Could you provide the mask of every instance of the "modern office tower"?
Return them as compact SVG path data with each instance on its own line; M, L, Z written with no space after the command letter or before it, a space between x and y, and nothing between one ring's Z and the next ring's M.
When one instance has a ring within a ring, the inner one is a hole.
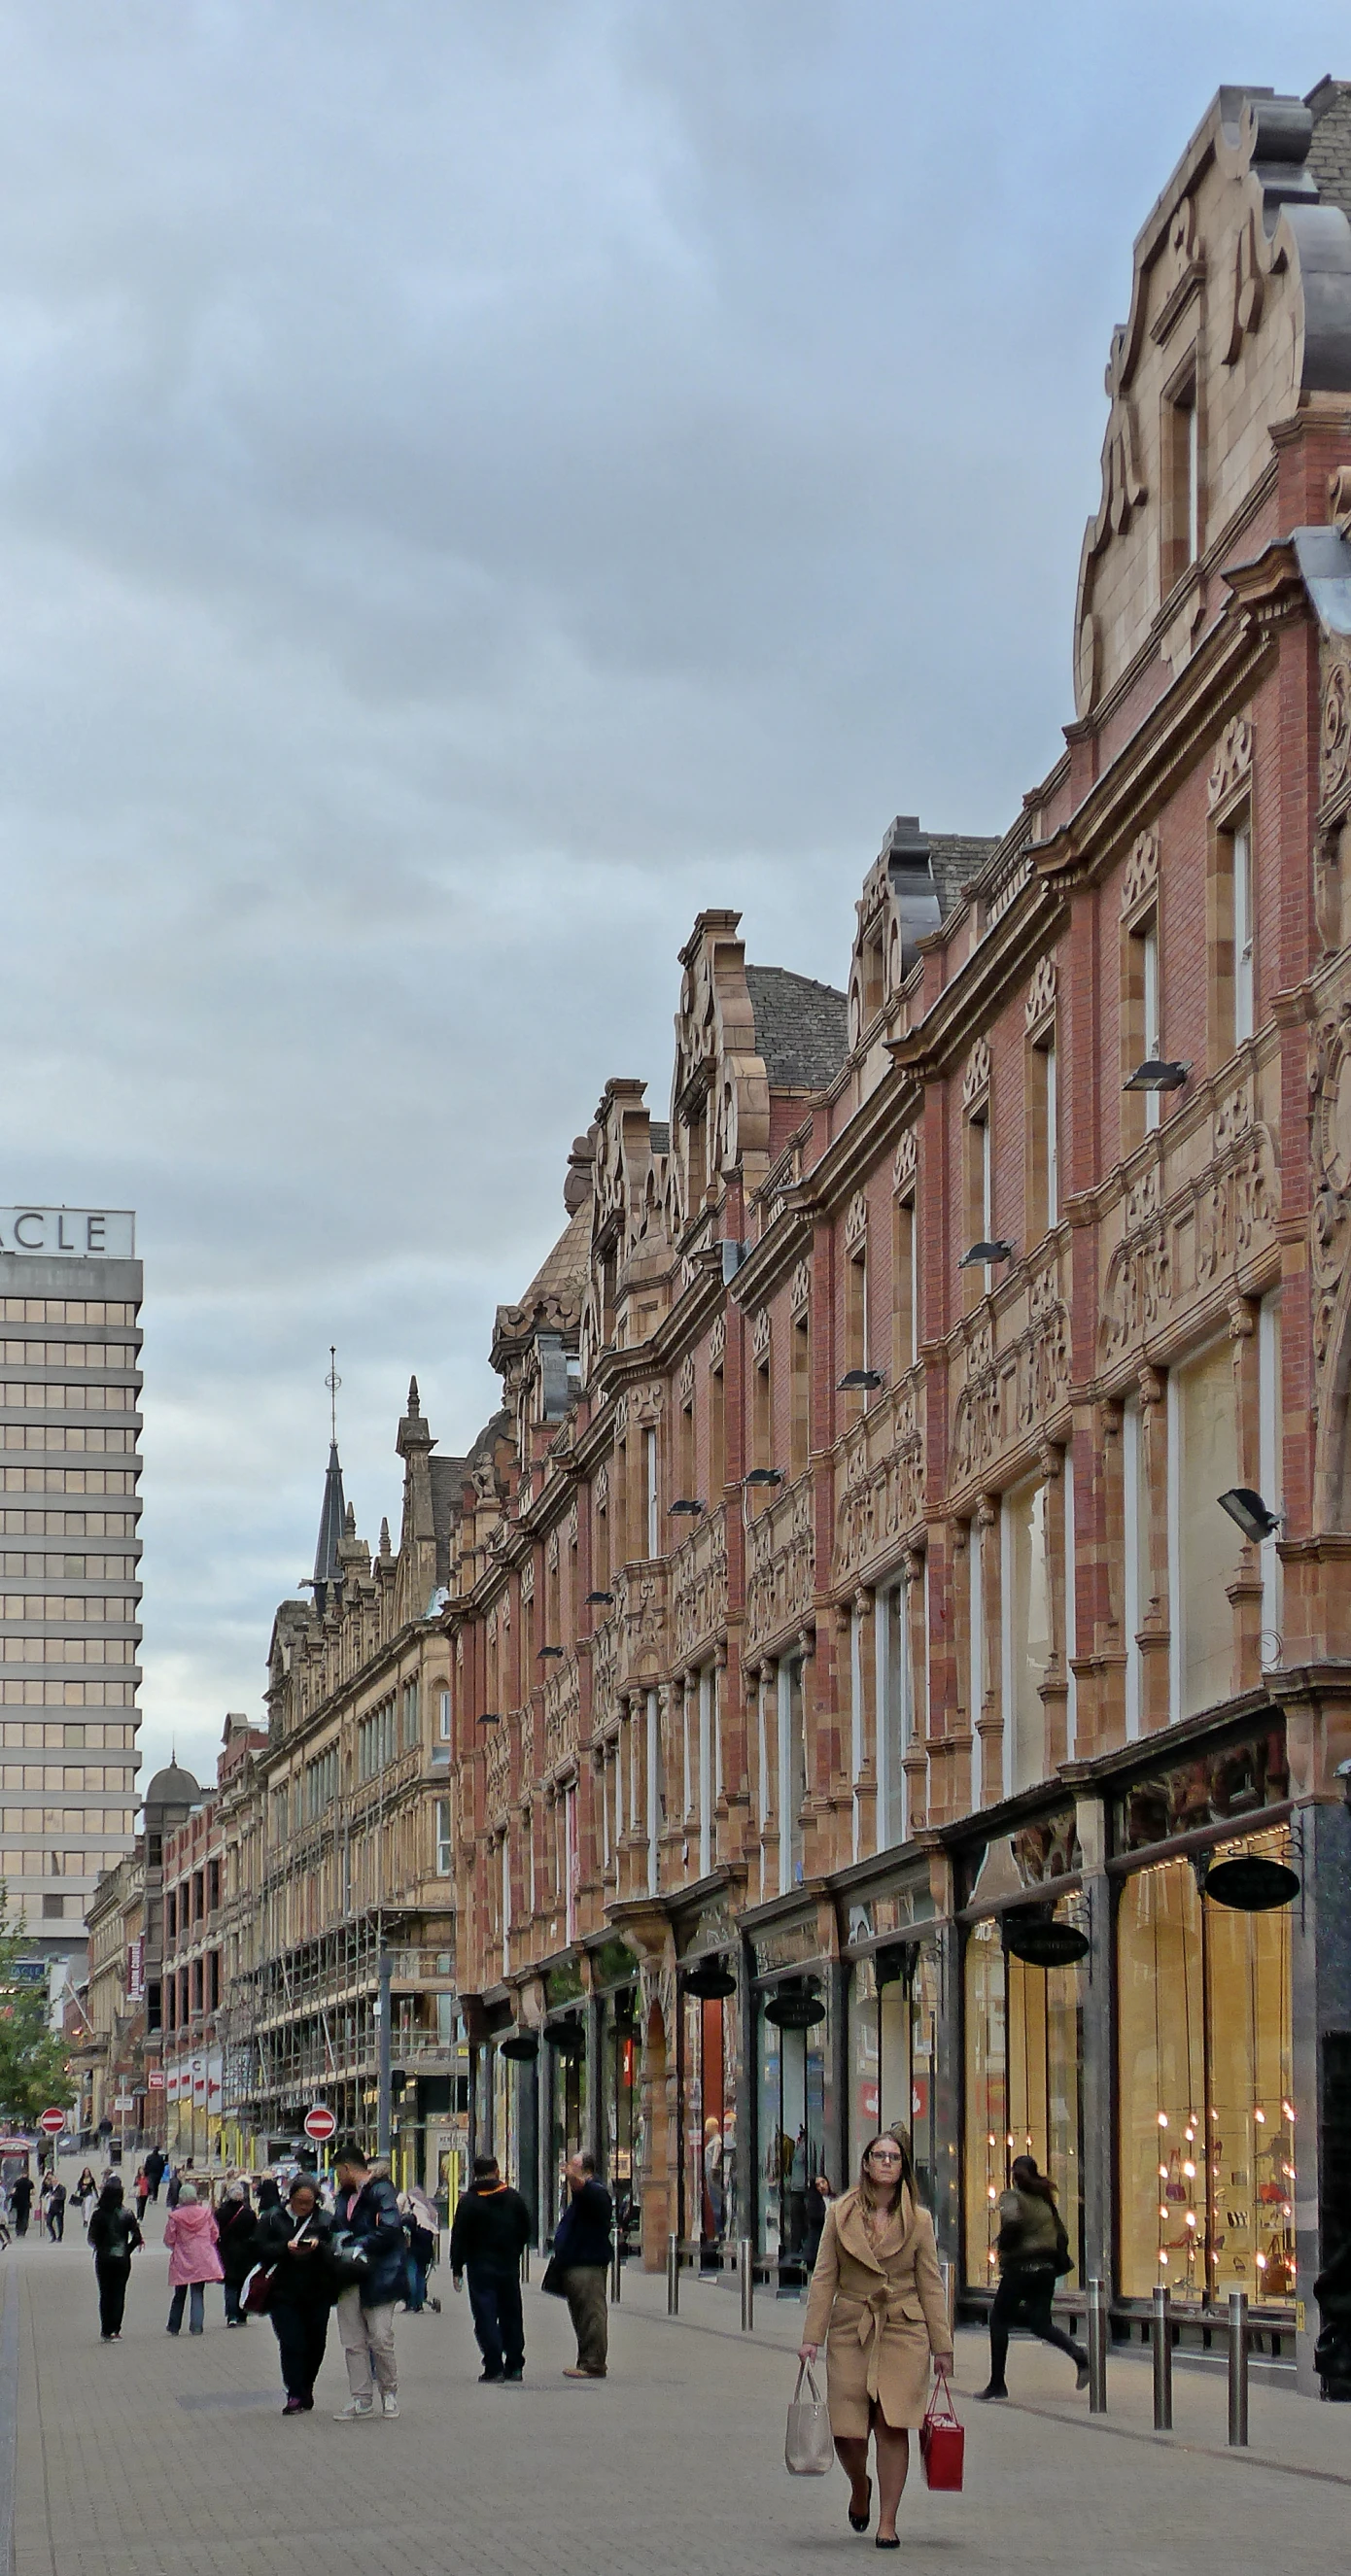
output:
M86 1912L98 1874L130 1849L136 1801L139 1573L140 1310L142 1279L131 1212L32 1207L0 1209L0 1579L0 1863L11 1915L24 1915L33 1955L73 1965L84 1957Z

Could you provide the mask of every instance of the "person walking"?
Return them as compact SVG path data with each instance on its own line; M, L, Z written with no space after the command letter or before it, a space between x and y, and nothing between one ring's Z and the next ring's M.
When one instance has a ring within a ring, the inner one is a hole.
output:
M284 2415L313 2410L315 2383L325 2350L329 2319L335 2296L329 2257L334 2223L320 2205L316 2181L302 2175L293 2183L285 2209L278 2203L255 2222L254 2249L257 2261L275 2266L267 2310L278 2342L285 2395Z
M335 2239L348 2238L363 2264L359 2279L341 2290L336 2303L337 2323L347 2365L350 2399L336 2420L352 2421L373 2415L375 2387L379 2388L382 2414L389 2419L399 2414L393 2326L395 2304L403 2288L406 2246L396 2194L387 2176L375 2176L359 2142L347 2137L336 2147L334 2161L338 2187L335 2204ZM343 2249L338 2241L334 2252L340 2261Z
M596 2158L587 2150L570 2157L564 2169L570 2199L555 2231L551 2263L561 2277L577 2342L577 2362L563 2373L573 2379L607 2377L608 2364L608 2274L613 2255L612 2235L613 2211L610 2195L596 2179Z
M216 2218L208 2205L199 2200L195 2185L185 2180L181 2185L177 2203L165 2220L164 2243L170 2254L169 2276L172 2294L166 2331L175 2337L180 2333L185 2302L189 2302L189 2332L196 2337L204 2332L204 2297L206 2284L222 2281L223 2271L218 2247Z
M877 2547L899 2547L895 2524L909 2465L909 2430L922 2422L928 2400L930 2366L944 2380L952 2369L952 2338L930 2216L920 2203L911 2157L902 2141L889 2133L873 2139L863 2152L858 2185L829 2203L811 2281L799 2359L810 2366L825 2340L829 2415L837 2456L850 2481L849 2523L856 2532L869 2528L873 2485L867 2468L869 2435L875 2443L879 2510Z
M133 2186L138 2218L143 2226L150 2193L150 2187L147 2175L143 2166L138 2168Z
M814 2268L824 2227L827 2208L835 2196L832 2184L825 2174L814 2176L807 2200L804 2245L805 2258L809 2267Z
M97 2200L99 2188L91 2169L87 2165L83 2169L71 2194L71 2200L78 2212L87 2235L92 2210Z
M524 2374L524 2334L519 2263L530 2234L529 2213L519 2193L502 2181L496 2159L481 2154L474 2159L471 2185L457 2203L451 2230L450 2265L456 2291L467 2276L474 2331L484 2363L480 2381L520 2383Z
M170 2169L166 2193L166 2209L172 2211L177 2207L182 2184L182 2177L177 2166Z
M410 2190L398 2195L407 2246L405 2273L405 2305L410 2314L421 2314L429 2304L439 2314L440 2299L428 2298L428 2277L437 2252L436 2215L423 2194Z
M46 2208L46 2224L49 2240L54 2243L64 2242L64 2220L67 2201L66 2187L57 2178L47 2199Z
M10 2198L14 2221L14 2233L22 2239L27 2235L34 2192L34 2186L30 2176L24 2171L16 2178L11 2187Z
M138 2221L125 2204L121 2179L115 2176L104 2185L88 2222L87 2239L93 2250L96 2281L98 2285L101 2340L120 2340L132 2256L145 2242Z
M1052 2321L1052 2301L1057 2277L1072 2268L1068 2240L1049 2179L1042 2175L1030 2154L1015 2158L1010 2169L1010 2188L1000 2197L997 2247L1001 2274L989 2318L991 2365L989 2384L979 2394L984 2401L1007 2399L1006 2368L1010 2328L1020 2325L1076 2362L1078 2390L1089 2385L1088 2353Z
M145 2157L144 2169L149 2187L149 2200L157 2204L161 2182L166 2168L166 2159L163 2151L155 2145Z
M242 2327L249 2322L240 2305L241 2290L250 2270L260 2258L257 2243L258 2217L250 2201L247 2182L239 2179L228 2186L216 2214L219 2250L222 2264L224 2305L227 2328Z

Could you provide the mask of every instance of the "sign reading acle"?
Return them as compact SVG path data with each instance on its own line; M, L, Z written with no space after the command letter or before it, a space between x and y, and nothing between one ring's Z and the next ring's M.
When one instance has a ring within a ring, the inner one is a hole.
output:
M32 1255L128 1259L135 1258L135 1221L133 1212L31 1207L0 1209L0 1252Z

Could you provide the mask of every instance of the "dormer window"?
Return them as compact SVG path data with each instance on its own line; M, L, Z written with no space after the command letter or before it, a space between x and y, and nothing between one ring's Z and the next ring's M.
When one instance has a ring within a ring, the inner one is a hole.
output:
M1202 432L1196 352L1191 352L1165 393L1161 426L1162 461L1161 590L1165 596L1200 555L1203 541Z

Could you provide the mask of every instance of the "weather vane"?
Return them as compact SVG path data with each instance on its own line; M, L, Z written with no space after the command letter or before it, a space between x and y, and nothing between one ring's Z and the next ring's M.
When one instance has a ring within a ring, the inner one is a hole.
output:
M325 1378L325 1385L330 1393L331 1405L331 1436L333 1444L336 1445L336 1395L342 1384L341 1378L336 1369L336 1346L330 1346L330 1371Z

